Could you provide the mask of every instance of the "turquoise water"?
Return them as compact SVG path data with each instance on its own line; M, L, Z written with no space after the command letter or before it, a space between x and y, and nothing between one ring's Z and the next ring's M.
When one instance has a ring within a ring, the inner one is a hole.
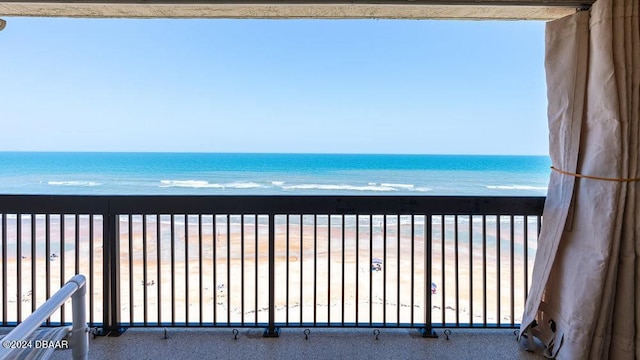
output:
M528 196L545 195L549 174L550 159L545 156L412 155L262 154L172 153L68 153L0 152L0 194L58 194L101 195L105 194L240 195L491 195Z

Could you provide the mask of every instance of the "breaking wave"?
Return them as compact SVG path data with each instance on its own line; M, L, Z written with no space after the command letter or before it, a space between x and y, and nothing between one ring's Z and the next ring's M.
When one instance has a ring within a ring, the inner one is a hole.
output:
M538 186L516 185L499 185L493 186L489 185L491 186L486 186L487 189L498 190L525 190L542 191L546 191L548 188L545 186Z
M159 187L164 188L207 188L224 189L228 188L235 189L242 189L263 188L264 186L260 184L253 182L235 182L222 184L218 183L209 183L208 181L194 180L161 180Z
M385 192L408 191L424 192L431 191L431 188L419 187L409 184L369 183L363 186L343 184L310 184L288 185L287 186L281 185L280 187L285 190L318 190L341 191L362 191Z
M50 181L49 180L48 185L55 186L70 186L87 187L91 187L98 186L102 185L102 183L91 181Z

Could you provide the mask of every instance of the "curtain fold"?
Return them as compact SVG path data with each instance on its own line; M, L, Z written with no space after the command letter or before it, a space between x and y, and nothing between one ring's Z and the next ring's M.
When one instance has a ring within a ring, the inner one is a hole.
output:
M550 155L554 167L572 175L552 172L530 290L523 316L521 334L536 335L546 346L545 356L566 359L627 359L640 358L640 260L640 223L637 219L640 196L638 181L628 181L639 177L640 46L639 0L597 0L590 11L583 11L547 24L545 65L547 73L548 115L550 134ZM578 174L611 179L607 180L584 178Z

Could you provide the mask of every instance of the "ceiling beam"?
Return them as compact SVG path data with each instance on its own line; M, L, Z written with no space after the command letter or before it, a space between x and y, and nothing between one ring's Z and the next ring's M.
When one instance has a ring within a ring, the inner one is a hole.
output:
M68 5L77 4L115 5L120 4L159 5L272 5L409 5L472 5L495 6L510 6L514 5L523 6L552 6L573 7L588 6L592 4L595 0L1 0L0 3L7 4L64 4Z
M346 19L358 18L397 19L482 19L547 20L559 18L572 13L581 8L587 8L594 2L590 0L401 0L279 0L275 1L261 0L243 0L239 1L227 0L116 0L112 1L84 0L0 0L0 16L58 17L101 18L281 18L285 19L299 18Z

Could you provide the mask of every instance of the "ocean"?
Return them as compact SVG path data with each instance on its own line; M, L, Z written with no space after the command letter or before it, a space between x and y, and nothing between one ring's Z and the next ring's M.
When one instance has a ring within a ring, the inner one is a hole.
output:
M0 152L0 194L63 194L86 195L418 195L422 196L439 195L542 196L546 194L551 162L547 156L416 155L328 154L272 154L218 153L108 153Z

